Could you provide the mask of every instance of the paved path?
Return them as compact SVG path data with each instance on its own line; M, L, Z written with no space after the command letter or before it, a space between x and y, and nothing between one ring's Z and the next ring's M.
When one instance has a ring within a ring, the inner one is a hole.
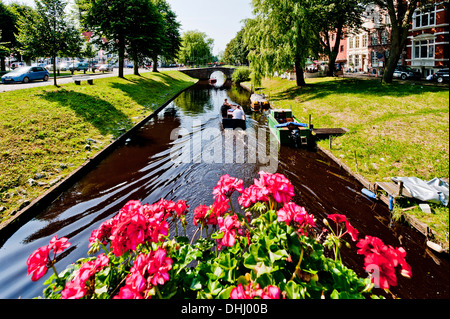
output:
M0 92L4 92L35 87L40 86L44 86L53 85L53 78L49 78L48 82L40 81L35 81L30 83L4 84L0 83ZM116 67L113 72L101 73L89 73L85 74L95 76L95 78L100 78L107 77L118 76L118 70ZM57 85L68 83L73 83L72 76L66 77L61 77L57 79ZM133 74L133 68L124 68L124 75ZM143 69L139 69L140 73L150 72L150 70ZM157 69L161 71L166 69Z

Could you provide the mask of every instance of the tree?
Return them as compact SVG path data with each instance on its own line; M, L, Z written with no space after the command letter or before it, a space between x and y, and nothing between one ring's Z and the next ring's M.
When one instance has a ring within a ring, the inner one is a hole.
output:
M223 58L225 62L230 64L237 65L248 65L248 57L249 51L248 46L244 40L245 29L245 25L237 34L227 45Z
M387 83L392 83L393 78L393 74L400 58L402 51L405 47L413 15L416 10L429 4L434 4L435 0L400 0L402 1L394 0L370 0L366 2L377 4L381 9L387 10L391 21L391 46L389 56L386 62L383 76L383 80Z
M282 1L274 0L252 0L254 11L256 18L249 22L245 37L250 49L249 59L251 67L253 70L253 84L258 85L262 77L277 72L282 72L294 68L296 72L297 84L299 87L305 85L303 71L305 67L307 58L310 54L312 45L311 29L314 22L308 19L308 9L310 11L311 1L305 0L286 0Z
M51 57L52 64L56 66L56 57L62 53L68 50L68 44L71 43L79 32L72 26L67 23L67 17L64 11L67 3L62 0L35 0L37 10L33 13L19 18L18 25L19 33L17 37L22 46L22 51L33 57ZM54 72L54 85L57 86L56 72Z
M151 0L77 0L76 2L80 10L80 20L84 28L93 32L96 43L111 52L117 52L119 61L119 77L123 77L123 71L125 54L128 53L134 61L137 67L143 56L151 56L151 52L155 48L154 43L158 43L158 39L161 35L160 21L160 17L157 16L155 7Z
M183 34L181 48L178 57L179 61L184 64L200 65L205 64L211 61L213 56L212 51L214 41L208 37L205 33L198 31L188 31Z
M312 30L314 33L319 45L319 52L329 57L328 71L328 75L331 76L334 74L337 55L339 54L340 43L345 30L358 29L362 24L362 13L364 8L360 0L342 0L338 1L332 0L313 0L314 5L311 8L309 19L313 21L315 26ZM335 36L336 41L332 45L330 38L331 34Z
M163 56L167 60L173 60L176 58L181 46L181 39L180 30L181 24L177 20L177 15L175 14L166 0L152 0L155 4L163 18L164 24L164 30L159 38L158 36L158 41L152 57L153 63L153 72L157 72L157 68L158 56Z
M13 13L8 6L4 5L2 1L0 0L0 71L6 71L5 62L5 57L10 55L11 49L15 44L16 40L14 35L15 27L15 17Z
M133 20L133 25L129 28L134 31L128 35L127 53L134 62L134 74L139 76L138 68L141 63L143 63L144 59L158 54L160 45L160 39L164 37L165 30L163 16L158 10L157 6L151 1L147 0L135 0L135 4L132 8L136 12L128 12L133 16L141 16L140 19Z

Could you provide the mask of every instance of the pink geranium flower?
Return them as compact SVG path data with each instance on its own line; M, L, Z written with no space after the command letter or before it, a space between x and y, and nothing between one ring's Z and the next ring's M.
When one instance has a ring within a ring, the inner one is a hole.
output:
M255 284L254 288L252 283L249 283L244 290L244 285L240 284L230 292L230 299L280 299L281 292L279 288L275 286L268 286L262 290L259 284Z
M315 225L314 219L313 215L309 215L304 207L299 206L292 202L290 202L285 204L283 208L281 208L277 213L279 223L280 222L285 222L288 226L292 223L295 228L303 235L307 235L309 229L316 226Z
M225 218L221 217L218 218L219 233L223 233L223 237L217 240L219 244L219 250L223 246L229 247L233 247L235 243L236 239L237 230L241 228L241 224L236 214L231 216L226 216Z
M45 275L48 269L48 265L50 260L49 255L50 250L49 246L45 246L38 249L32 253L29 257L27 261L28 269L28 275L32 274L31 280L36 281Z
M101 254L94 260L88 261L82 264L80 268L76 274L75 278L70 281L66 283L65 288L61 293L62 299L80 299L88 294L88 289L85 284L94 277L96 273L105 267L109 264L109 257L105 254Z
M331 214L326 217L336 223L336 229L337 227L336 234L340 237L341 237L348 233L351 237L353 241L357 242L359 235L359 231L352 226L348 221L346 216L341 214ZM345 224L346 230L344 233L340 227L341 224Z
M402 248L394 248L383 243L382 240L376 237L367 236L358 242L357 247L360 248L357 253L365 256L365 265L364 269L370 273L372 283L377 283L381 289L389 289L390 286L397 286L397 279L395 270L399 265L401 268L401 274L407 278L411 278L412 274L410 265L405 261L406 251Z
M236 178L232 177L227 174L222 176L217 184L213 189L213 193L215 201L217 202L221 202L225 201L231 197L231 196L234 191L238 191L240 193L244 190L243 183L243 181Z
M46 273L48 269L54 265L57 254L62 252L71 245L65 237L58 239L56 234L50 241L49 245L41 247L32 253L27 260L28 270L28 275L32 274L31 280L36 281L43 277ZM53 259L50 258L50 253L53 249Z

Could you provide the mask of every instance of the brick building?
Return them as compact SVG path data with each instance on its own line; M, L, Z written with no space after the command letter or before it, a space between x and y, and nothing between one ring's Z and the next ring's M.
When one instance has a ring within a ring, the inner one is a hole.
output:
M449 67L449 24L448 1L445 2L437 0L433 6L420 10L416 10L413 17L405 52L406 56L405 63L415 69L420 69L424 77L434 73L440 69Z

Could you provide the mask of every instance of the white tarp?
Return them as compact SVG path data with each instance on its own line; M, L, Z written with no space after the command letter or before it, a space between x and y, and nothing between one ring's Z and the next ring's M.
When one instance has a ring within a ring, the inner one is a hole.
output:
M397 183L401 180L404 184L404 187L409 191L414 198L427 202L430 202L438 204L442 203L444 206L448 206L449 192L449 184L446 182L438 178L435 178L429 181L424 181L416 177L395 177L391 179Z

